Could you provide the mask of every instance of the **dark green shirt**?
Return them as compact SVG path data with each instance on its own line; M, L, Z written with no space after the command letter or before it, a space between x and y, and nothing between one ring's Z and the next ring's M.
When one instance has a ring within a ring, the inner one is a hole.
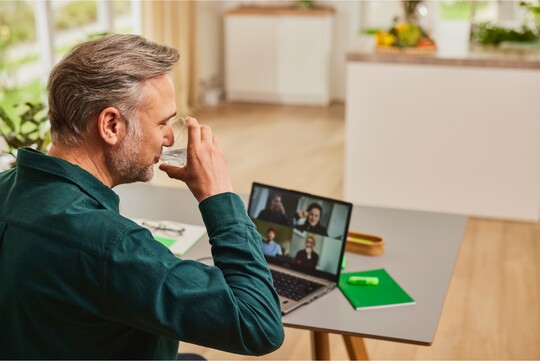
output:
M17 167L0 175L0 358L107 359L176 359L179 340L236 353L259 355L278 349L284 338L279 303L262 251L260 238L239 197L232 193L216 195L201 202L199 206L210 240L215 267L177 258L164 246L154 240L150 232L118 214L119 198L112 190L86 171L65 161L28 149L21 149L18 154Z

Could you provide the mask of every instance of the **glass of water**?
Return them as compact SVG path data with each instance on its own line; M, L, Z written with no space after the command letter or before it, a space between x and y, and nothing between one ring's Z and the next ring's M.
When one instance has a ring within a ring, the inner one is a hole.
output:
M171 121L171 126L173 130L174 136L174 144L170 147L164 147L164 151L160 158L163 163L170 165L180 167L184 167L187 161L187 143L186 122L183 117L178 117Z

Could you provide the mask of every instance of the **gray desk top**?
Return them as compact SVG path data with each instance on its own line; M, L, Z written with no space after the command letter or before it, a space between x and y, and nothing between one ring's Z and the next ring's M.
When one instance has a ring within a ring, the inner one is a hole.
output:
M385 268L416 301L416 305L359 311L355 311L338 289L283 317L284 325L291 327L426 345L430 345L433 341L467 221L467 216L371 207L355 206L352 214L350 230L379 235L385 239L385 250L383 255L374 257L347 253L347 267L344 272ZM134 184L114 188L121 198L120 207L121 213L129 217L164 219L194 224L202 224L197 202L186 189L158 187L143 184ZM195 259L210 255L208 243L203 240L197 243L185 257Z

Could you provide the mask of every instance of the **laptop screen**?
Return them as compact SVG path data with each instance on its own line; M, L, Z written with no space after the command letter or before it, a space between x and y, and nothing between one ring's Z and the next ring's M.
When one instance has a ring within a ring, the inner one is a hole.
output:
M274 264L334 281L339 277L352 208L352 204L342 201L257 183L253 183L248 209L248 214L255 224L263 240L263 252L268 262Z

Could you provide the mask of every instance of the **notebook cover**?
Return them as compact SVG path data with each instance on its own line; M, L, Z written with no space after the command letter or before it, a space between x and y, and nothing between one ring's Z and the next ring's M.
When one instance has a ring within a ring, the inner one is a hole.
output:
M408 295L394 279L387 273L385 269L378 269L369 271L342 273L338 285L342 292L356 310L362 309L379 308L415 304L414 299ZM376 286L350 285L347 280L351 276L367 276L379 278L379 284Z

